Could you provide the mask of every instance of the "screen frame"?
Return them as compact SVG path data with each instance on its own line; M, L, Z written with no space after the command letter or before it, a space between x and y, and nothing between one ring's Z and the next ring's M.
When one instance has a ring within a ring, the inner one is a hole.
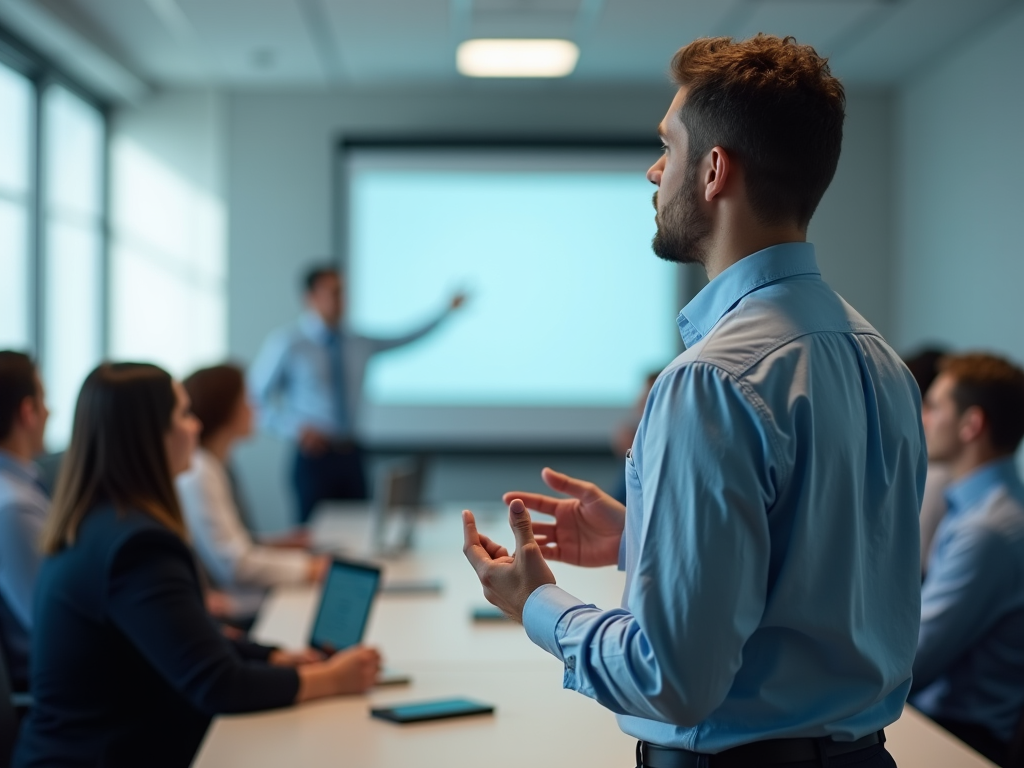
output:
M428 408L417 406L376 405L367 401L362 404L360 443L373 452L453 452L468 451L529 453L543 451L607 455L609 435L631 414L632 407L582 406L432 406ZM613 135L573 137L544 134L533 136L496 135L485 137L450 134L426 135L388 135L339 134L335 142L332 181L333 254L329 261L344 274L349 265L350 153L362 150L431 151L517 151L540 153L650 152L654 160L664 149L655 131L643 136ZM679 265L675 290L677 307L683 307L708 281L699 265ZM450 423L453 415L465 424L490 423L486 431L463 427L457 437L438 433L436 423ZM675 355L682 353L686 346L677 338ZM478 412L487 414L487 420L478 419Z
M316 629L327 606L328 586L336 567L350 571L358 571L371 573L374 577L374 589L368 605L362 617L362 621L357 634L358 638L356 644L362 641L372 610L380 591L382 569L373 563L351 560L333 556L327 575L324 580L318 608L313 622L310 629L309 642L310 647L329 653L345 650L344 648L329 648L324 644L316 642Z

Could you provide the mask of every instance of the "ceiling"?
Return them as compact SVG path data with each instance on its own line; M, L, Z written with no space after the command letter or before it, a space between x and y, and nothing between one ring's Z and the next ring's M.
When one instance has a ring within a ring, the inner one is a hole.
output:
M0 21L8 20L5 8L31 12L73 34L81 43L148 86L208 85L237 88L334 87L386 85L454 84L462 78L455 71L455 45L470 37L563 37L575 40L581 48L579 64L569 80L579 83L662 83L671 53L694 37L709 35L744 37L760 31L792 35L832 58L833 70L850 86L890 85L902 81L1021 0L0 0Z

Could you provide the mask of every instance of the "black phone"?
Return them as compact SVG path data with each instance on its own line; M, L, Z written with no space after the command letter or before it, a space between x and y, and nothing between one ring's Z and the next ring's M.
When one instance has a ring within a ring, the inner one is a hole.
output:
M494 706L462 698L453 698L404 704L380 708L370 708L371 716L401 724L474 715L490 714L495 711Z

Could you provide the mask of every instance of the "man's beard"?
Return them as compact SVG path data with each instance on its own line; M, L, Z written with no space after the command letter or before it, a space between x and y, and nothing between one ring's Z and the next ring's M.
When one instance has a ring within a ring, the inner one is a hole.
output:
M706 243L711 230L710 218L701 211L698 202L698 193L696 181L696 165L692 164L688 170L682 186L676 195L656 217L658 229L652 241L652 249L659 258L676 263L695 263L706 264L707 253ZM653 204L657 211L658 192L653 196Z

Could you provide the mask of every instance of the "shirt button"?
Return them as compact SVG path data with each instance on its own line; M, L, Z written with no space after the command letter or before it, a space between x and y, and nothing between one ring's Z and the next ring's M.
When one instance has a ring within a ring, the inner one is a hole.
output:
M568 656L565 662L565 665L568 670L573 671L575 670L575 664L576 660L574 656Z

